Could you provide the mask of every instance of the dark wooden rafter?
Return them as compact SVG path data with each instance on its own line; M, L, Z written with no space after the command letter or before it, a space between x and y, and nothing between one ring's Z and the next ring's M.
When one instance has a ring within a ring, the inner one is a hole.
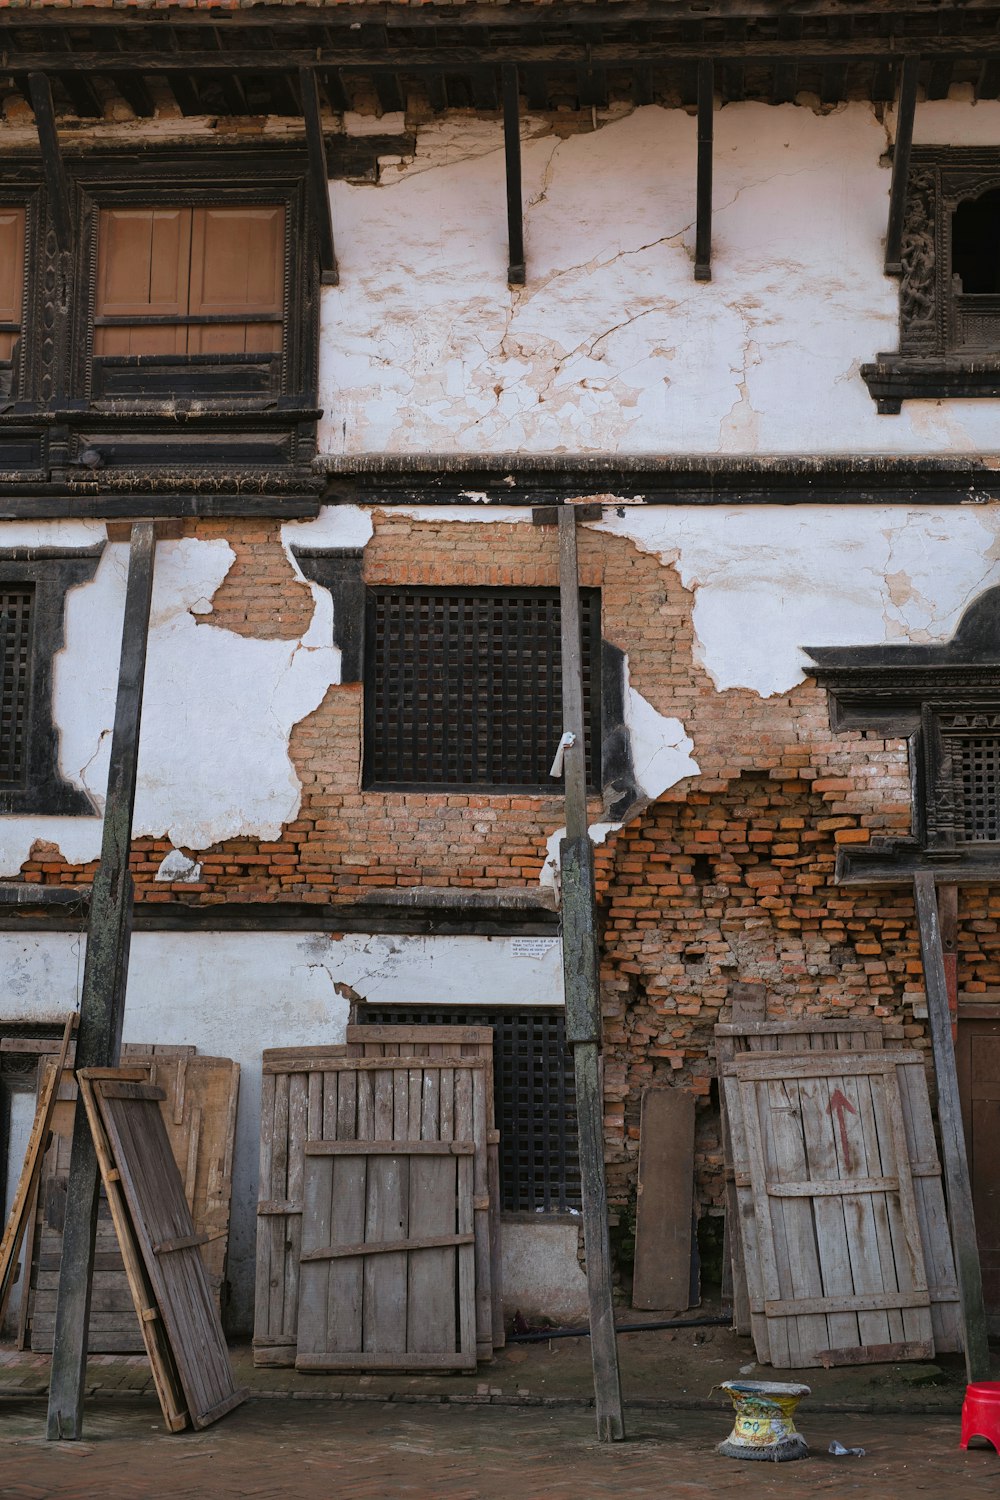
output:
M66 171L59 144L50 82L46 74L34 72L29 75L30 96L35 119L49 199L52 222L60 252L67 254L73 251L74 235L71 197Z
M318 229L321 280L324 285L338 285L339 277L335 248L329 178L316 71L311 68L302 68L299 75L299 81L309 160L309 182Z
M887 275L902 275L901 246L920 62L919 57L911 56L904 59L901 68L893 158L889 213L886 241L884 269Z
M523 230L523 210L521 160L519 75L516 65L506 64L502 71L502 78L509 257L508 270L508 283L513 286L525 284L526 272Z
M53 74L65 92L77 116L81 118L98 119L102 117L103 111L100 99L88 78L84 74L57 72Z
M712 202L715 71L713 61L702 60L698 66L697 140L696 239L694 276L697 281L711 281Z
M104 816L101 858L92 888L76 1054L77 1068L115 1066L119 1058L132 921L133 889L129 867L148 632L156 542L156 523L144 520L132 526L116 707ZM47 1434L50 1439L79 1439L81 1430L99 1181L96 1157L83 1109L77 1111L74 1124L49 1395Z

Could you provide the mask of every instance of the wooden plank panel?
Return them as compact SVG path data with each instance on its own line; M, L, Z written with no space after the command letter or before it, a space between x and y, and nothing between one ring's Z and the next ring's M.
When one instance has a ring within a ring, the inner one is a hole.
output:
M679 1088L645 1089L641 1106L635 1259L632 1301L633 1308L684 1311L689 1307L691 1272L695 1107L694 1096Z
M86 1070L78 1076L82 1085L89 1084L121 1183L135 1235L165 1328L193 1426L205 1427L241 1402L245 1395L236 1388L219 1317L197 1247L189 1243L195 1232L160 1108L142 1084L116 1086L103 1079L89 1080ZM189 1242L168 1254L157 1255L154 1246L171 1242Z
M23 208L3 204L0 208L0 323L21 324L23 304L24 281L25 213ZM12 357L14 345L18 337L17 333L0 331L0 360L9 361Z

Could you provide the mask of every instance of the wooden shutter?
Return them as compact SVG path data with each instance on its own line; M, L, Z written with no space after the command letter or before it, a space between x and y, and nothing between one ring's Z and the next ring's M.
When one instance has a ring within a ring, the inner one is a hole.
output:
M22 319L24 262L25 214L23 208L3 207L0 211L0 361L11 361Z
M189 353L275 352L280 350L284 293L284 209L279 206L253 207L207 207L193 210L190 301L189 312L194 317L251 315L269 320L190 327Z
M187 312L192 210L180 208L103 209L100 215L96 318L94 350L97 355L184 354L187 346L187 329L182 323L100 327L101 317L181 317Z

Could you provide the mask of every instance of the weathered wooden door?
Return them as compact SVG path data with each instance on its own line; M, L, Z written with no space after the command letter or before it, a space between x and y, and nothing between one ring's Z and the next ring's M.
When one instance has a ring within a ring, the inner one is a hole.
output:
M991 1335L1000 1335L1000 1016L993 1018L961 1018L958 1025L957 1065L982 1270L984 1296Z

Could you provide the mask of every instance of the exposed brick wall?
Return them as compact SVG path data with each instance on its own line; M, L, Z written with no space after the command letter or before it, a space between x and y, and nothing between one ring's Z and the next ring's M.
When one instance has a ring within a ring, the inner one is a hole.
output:
M201 540L224 540L235 553L235 559L222 584L213 597L211 614L197 616L198 623L258 639L293 639L304 633L312 617L314 608L311 589L296 574L281 542L280 523L262 523L257 526L245 525L237 532L226 522L200 522L187 528L187 533Z

